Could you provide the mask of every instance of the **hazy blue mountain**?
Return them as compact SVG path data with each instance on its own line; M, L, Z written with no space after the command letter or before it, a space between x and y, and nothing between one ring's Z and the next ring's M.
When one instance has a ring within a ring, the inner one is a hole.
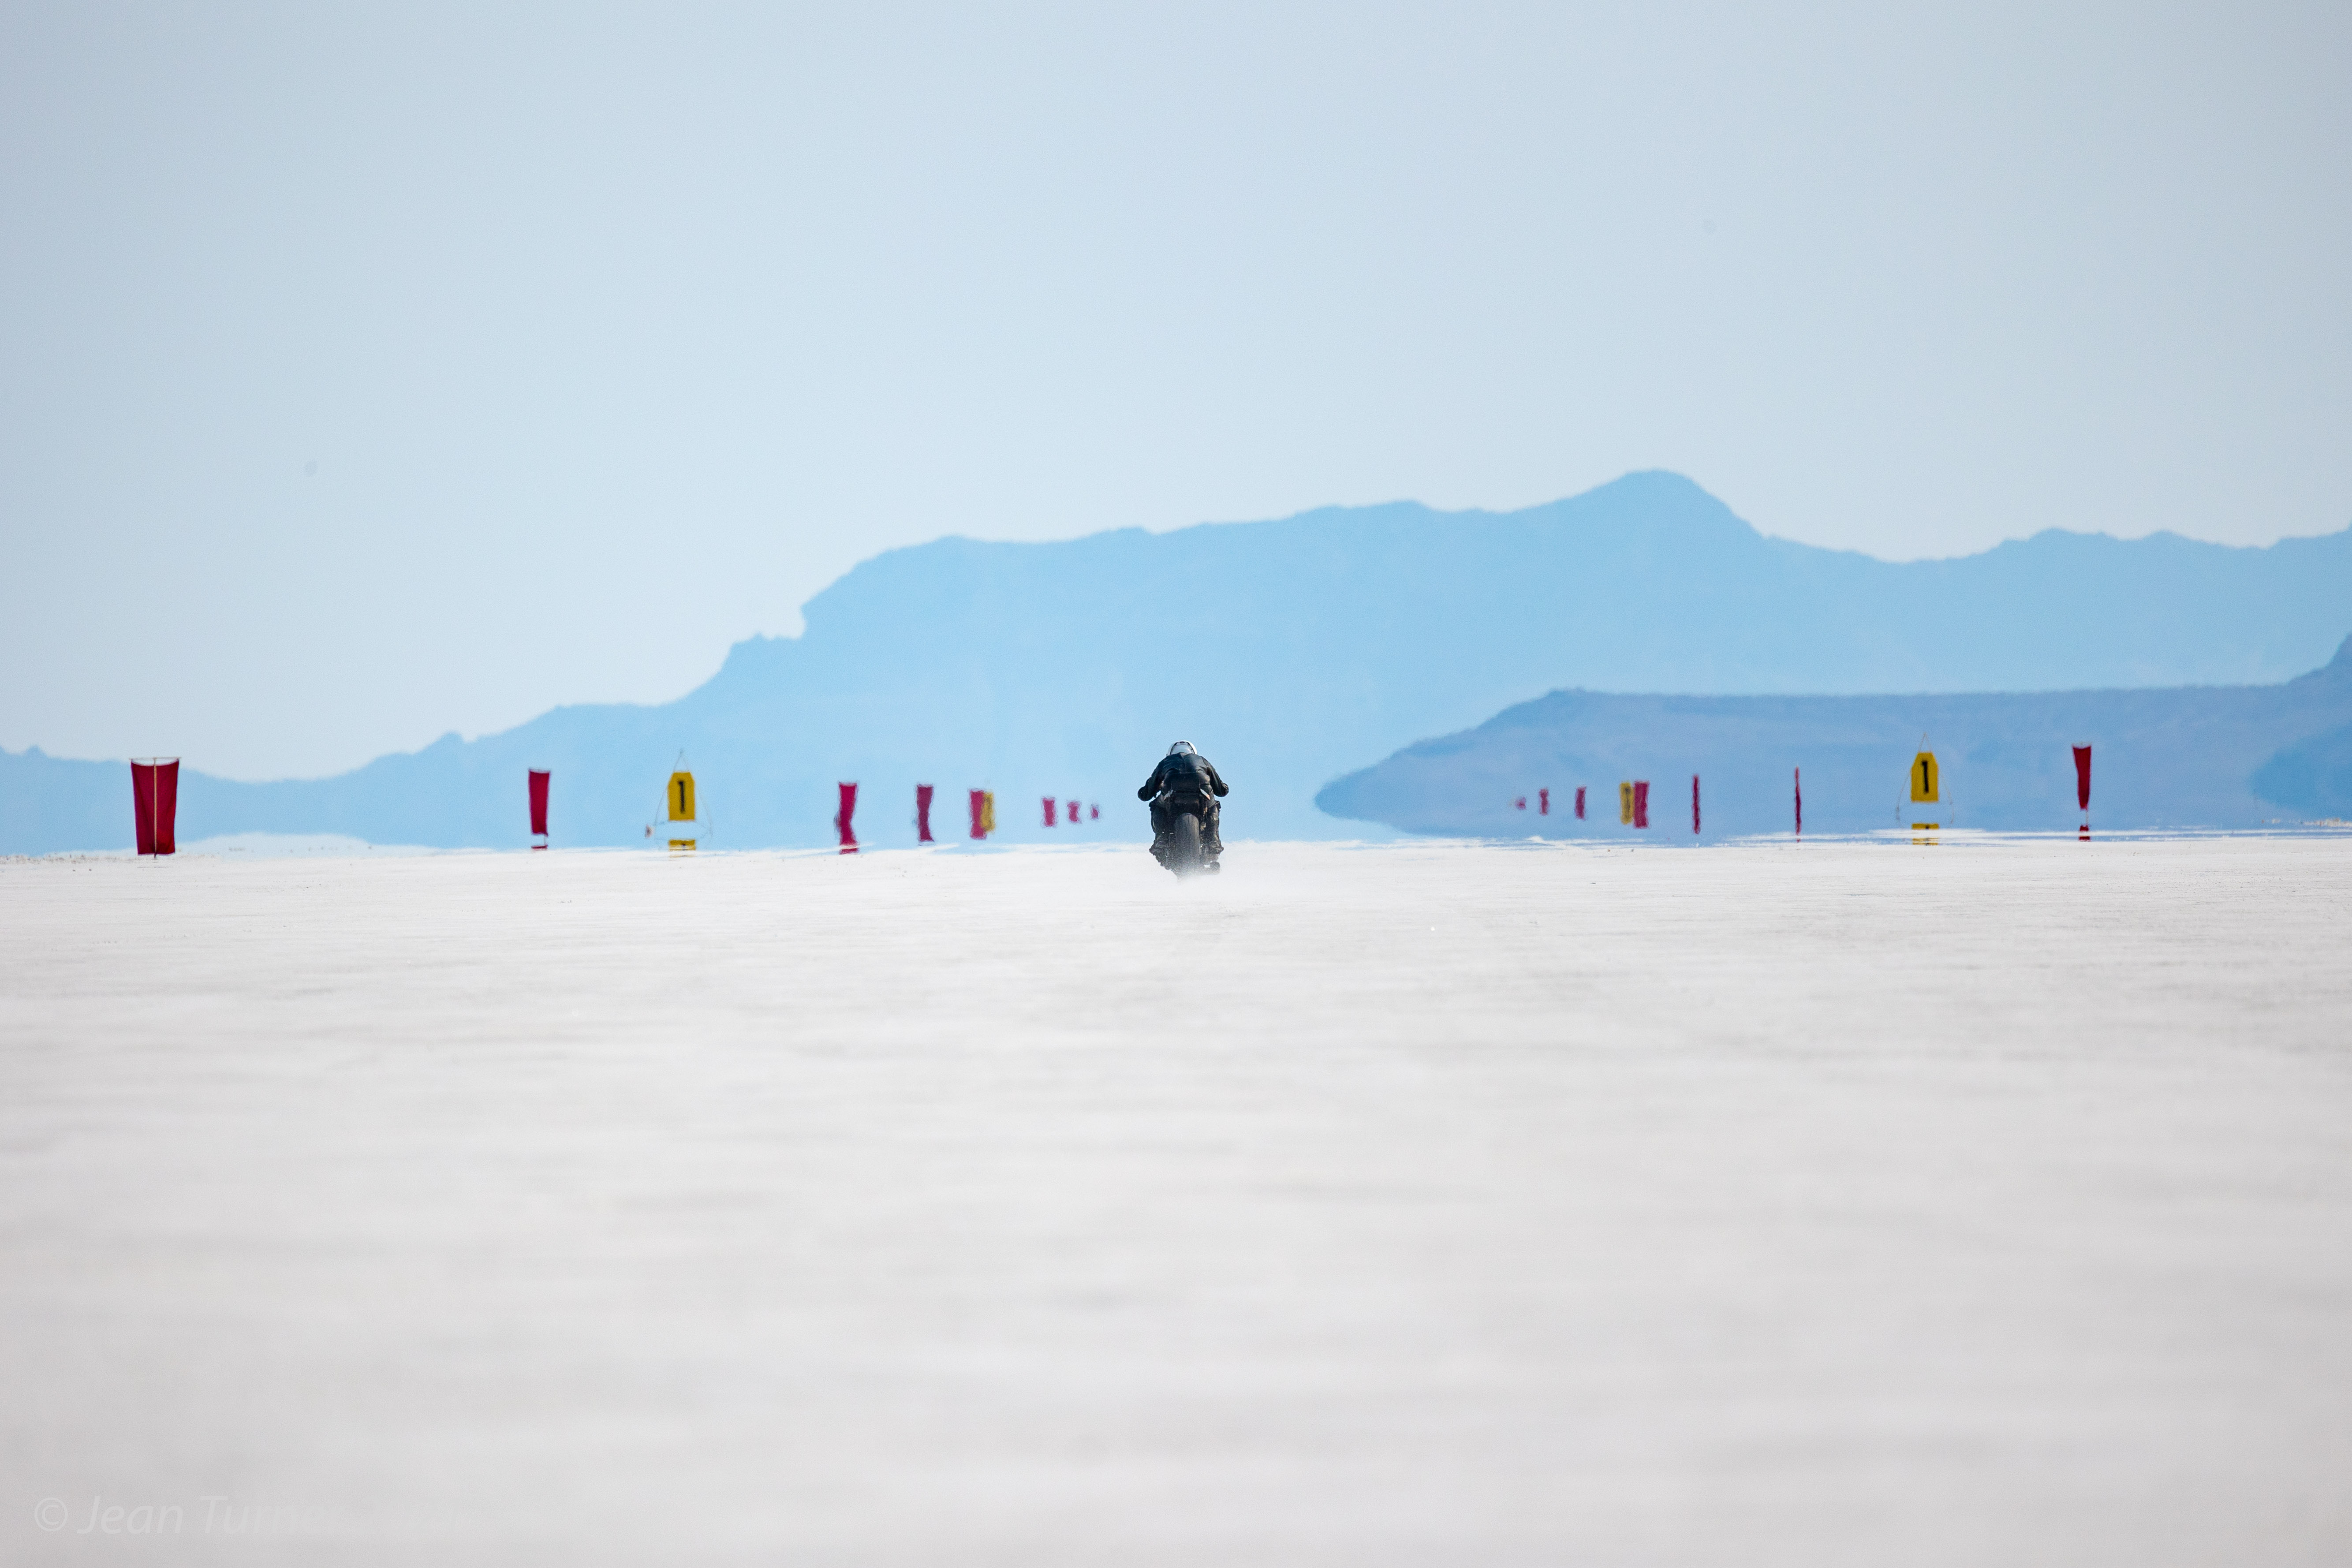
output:
M1702 698L1560 691L1509 709L1472 731L1421 742L1324 788L1317 802L1327 812L1418 833L1454 836L1620 836L1618 782L1652 783L1652 837L1663 842L1691 842L1690 783L1701 779L1703 838L1791 830L1795 772L1801 768L1806 830L1854 833L1933 820L1946 826L2055 830L2078 822L2072 746L2094 748L2093 823L2111 827L2243 827L2342 815L2352 802L2352 637L2327 667L2282 685L1961 695ZM1937 805L1910 804L1907 770L1923 743L1936 752L1942 774ZM1589 787L1588 819L1579 823L1570 809L1576 786ZM1553 809L1544 816L1538 790L1549 787Z
M2352 820L2352 722L2311 737L2280 751L2257 770L2250 782L2255 795L2308 817Z
M557 843L640 844L675 757L687 753L719 847L827 842L837 779L861 782L860 836L882 844L909 842L914 783L940 786L940 822L960 832L964 788L993 787L1006 839L1068 837L1037 826L1044 794L1102 802L1105 818L1082 835L1140 837L1146 826L1132 792L1173 738L1193 740L1234 783L1228 837L1327 837L1361 832L1314 809L1319 786L1421 736L1447 732L1559 687L1710 693L2022 690L2280 680L2321 662L2352 623L2352 531L2255 549L2051 532L1960 560L1898 564L1764 538L1685 479L1650 472L1520 513L1441 513L1406 503L1151 534L1133 530L1041 545L945 539L865 562L808 603L804 636L739 643L711 681L668 705L565 707L504 733L387 758L333 779L249 785L194 775L184 785L183 837L249 830L349 833L375 842L503 846L524 843L524 769L551 766ZM0 755L0 847L19 851L126 845L130 835L125 768Z

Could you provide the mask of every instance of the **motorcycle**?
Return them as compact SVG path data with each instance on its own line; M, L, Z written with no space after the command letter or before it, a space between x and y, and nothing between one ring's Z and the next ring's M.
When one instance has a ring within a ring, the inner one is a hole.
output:
M1161 795L1153 803L1166 809L1171 819L1167 845L1156 852L1163 867L1180 879L1198 874L1217 874L1222 870L1218 861L1205 854L1206 835L1202 804L1192 797Z

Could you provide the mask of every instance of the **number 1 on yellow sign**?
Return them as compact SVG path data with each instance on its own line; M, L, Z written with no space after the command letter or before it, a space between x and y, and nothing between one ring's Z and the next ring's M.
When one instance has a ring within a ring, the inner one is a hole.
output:
M1915 759L1910 776L1910 800L1915 803L1939 803L1939 768L1933 752L1922 751Z

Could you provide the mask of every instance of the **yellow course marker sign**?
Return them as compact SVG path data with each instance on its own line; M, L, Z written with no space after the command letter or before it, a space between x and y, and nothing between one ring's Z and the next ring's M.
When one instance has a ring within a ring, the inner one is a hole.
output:
M1923 751L1916 755L1910 774L1910 800L1914 803L1939 803L1939 767L1933 752Z
M1922 751L1916 756L1909 773L1910 799L1914 804L1939 804L1940 768L1932 751ZM1934 831L1939 828L1938 823L1916 822L1911 825L1914 831Z
M671 774L666 795L667 818L670 823L692 825L697 837L670 838L667 845L672 851L691 851L696 848L698 833L697 819L697 794L694 777L690 772L680 770Z
M1621 825L1632 825L1634 815L1634 791L1632 782L1620 782L1620 816Z

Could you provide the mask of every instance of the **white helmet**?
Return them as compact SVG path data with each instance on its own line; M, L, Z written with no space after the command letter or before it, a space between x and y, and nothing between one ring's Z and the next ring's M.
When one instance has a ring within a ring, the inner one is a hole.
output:
M1198 755L1191 742L1187 741L1179 741L1171 744L1168 756L1187 755Z

